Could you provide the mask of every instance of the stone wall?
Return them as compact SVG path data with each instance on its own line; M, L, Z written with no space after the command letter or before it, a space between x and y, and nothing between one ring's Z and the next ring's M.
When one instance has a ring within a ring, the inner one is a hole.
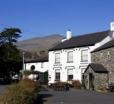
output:
M96 52L92 53L92 62L99 63L103 65L109 72L109 83L114 83L114 47L106 49Z
M106 73L95 73L94 87L95 90L105 90L108 84L108 74Z
M108 82L108 74L106 73L95 73L91 67L90 66L84 74L84 81L86 89L92 90L91 89L97 90L95 91L100 90L105 90L107 86ZM92 81L93 85L93 88L90 86L89 74L91 73L92 74L94 78L93 79L93 83Z

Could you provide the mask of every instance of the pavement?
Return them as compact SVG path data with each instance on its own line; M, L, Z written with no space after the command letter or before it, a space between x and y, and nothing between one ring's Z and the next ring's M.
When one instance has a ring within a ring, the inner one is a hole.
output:
M57 91L49 90L41 91L39 94L39 96L41 100L39 103L40 104L114 104L114 92L112 93L103 93L92 91L82 90L70 89L70 91Z
M4 93L5 89L8 85L0 85L0 95L2 95Z

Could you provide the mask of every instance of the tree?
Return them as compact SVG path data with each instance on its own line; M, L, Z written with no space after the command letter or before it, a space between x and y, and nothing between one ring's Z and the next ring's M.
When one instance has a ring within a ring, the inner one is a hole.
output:
M17 48L15 44L18 40L19 36L20 38L21 30L17 28L6 28L1 32L0 33L0 75L1 73L4 74L2 73L6 74L5 76L10 74L11 73L15 72L19 72L19 67L16 66L21 66L19 65L21 60L22 60L20 54L20 52Z
M14 43L16 43L18 38L20 37L21 31L20 29L16 28L6 28L1 32L0 33L0 41L1 45L5 45L3 44L8 45L6 44L14 45Z

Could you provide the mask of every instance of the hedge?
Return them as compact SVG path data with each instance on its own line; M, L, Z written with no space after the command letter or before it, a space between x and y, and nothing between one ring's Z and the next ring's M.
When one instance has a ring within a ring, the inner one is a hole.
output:
M5 92L3 96L2 95L2 100L3 104L34 104L35 100L36 101L38 93L38 87L39 85L35 82L29 79L25 79L21 80L18 84L14 84L8 87Z

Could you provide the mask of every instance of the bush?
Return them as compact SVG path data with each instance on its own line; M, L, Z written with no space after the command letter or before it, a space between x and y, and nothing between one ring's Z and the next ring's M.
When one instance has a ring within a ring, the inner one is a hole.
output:
M38 87L37 83L29 79L24 79L17 84L12 85L7 88L2 98L3 104L34 104L34 100L35 101L37 97Z
M72 85L74 88L81 89L81 84L79 80L74 80L73 82L72 80Z
M67 83L62 82L58 82L54 84L53 85L53 89L57 91L60 91L69 90L69 87Z
M27 76L33 73L31 72L33 71L28 70L24 70L22 74L26 77Z

